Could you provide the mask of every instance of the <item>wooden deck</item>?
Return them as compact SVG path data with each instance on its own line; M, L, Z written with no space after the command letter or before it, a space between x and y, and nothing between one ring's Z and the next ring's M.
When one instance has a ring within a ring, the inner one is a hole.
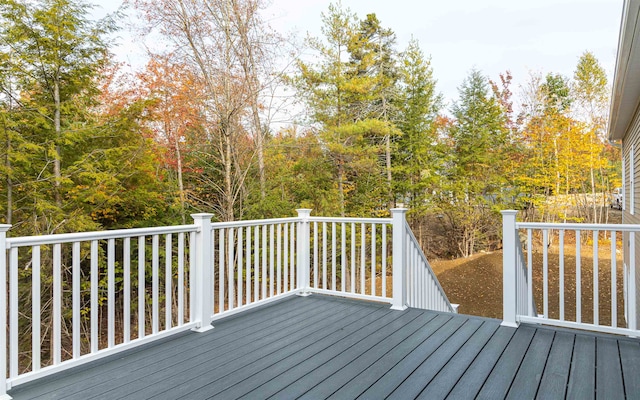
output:
M292 297L214 323L215 329L203 333L187 332L14 388L8 393L15 399L233 399L237 398L258 399L326 399L383 399L445 399L504 399L565 399L607 399L640 398L640 341L629 338L526 325L516 329L501 326L498 320L412 309L401 311L391 311L388 305L313 295L309 297Z

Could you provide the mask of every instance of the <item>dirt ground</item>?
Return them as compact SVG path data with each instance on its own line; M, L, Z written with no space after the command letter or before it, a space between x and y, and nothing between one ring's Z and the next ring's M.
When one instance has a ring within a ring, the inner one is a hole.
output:
M429 260L432 267L451 302L460 304L459 313L502 319L502 251L488 253L481 253L465 259L445 260ZM601 246L598 264L598 295L599 322L608 324L611 320L611 284L612 280L610 252L606 246ZM593 323L593 260L591 256L591 245L584 245L581 259L581 314L583 322ZM574 243L567 243L565 254L565 300L565 319L575 321L576 309L576 259ZM549 248L549 315L553 318L559 318L559 287L560 283L558 246ZM543 313L543 287L542 254L534 252L533 257L534 296L538 313ZM615 288L617 303L616 314L618 326L625 327L624 316L622 262L618 253Z

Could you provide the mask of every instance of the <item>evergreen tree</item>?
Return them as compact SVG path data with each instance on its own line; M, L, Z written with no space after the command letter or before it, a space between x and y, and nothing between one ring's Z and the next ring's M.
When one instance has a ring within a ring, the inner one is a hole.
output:
M455 119L449 133L452 147L446 171L446 182L440 198L440 203L458 245L460 254L465 257L474 254L478 247L489 248L497 230L496 215L505 181L504 174L504 150L508 132L505 113L498 100L490 91L488 80L478 70L473 70L459 89L459 99L451 109Z
M378 158L390 154L390 144L385 150L384 143L389 144L391 136L399 131L385 121L370 117L373 109L375 88L380 79L374 68L376 58L368 39L377 36L366 30L370 27L367 22L358 29L356 16L338 3L330 5L327 13L322 15L324 40L319 38L309 38L307 44L317 55L315 63L298 62L299 72L295 80L298 90L305 99L313 122L320 124L318 137L334 167L334 178L337 182L340 210L341 215L363 212L360 193L367 193L366 202L375 206L366 208L368 213L373 213L381 207L386 207L389 196L389 184L385 185L384 167L380 168ZM373 16L367 21L375 26L377 20ZM379 31L379 25L372 28ZM391 161L382 163L388 165Z
M71 211L64 203L64 190L71 183L66 168L81 159L77 146L90 139L91 133L87 127L92 125L90 111L95 105L93 98L98 93L96 74L107 62L107 45L103 38L115 28L106 21L95 23L88 20L89 5L73 0L44 0L28 3L7 0L0 6L0 46L12 57L9 72L15 79L15 87L4 87L5 96L18 100L23 111L21 124L16 129L29 145L24 152L30 154L31 170L26 181L13 183L20 185L33 212L30 219L38 232L50 232L67 223L73 223L64 215ZM82 227L81 218L73 218ZM15 208L22 209L19 205L13 203Z
M413 215L424 213L429 206L431 193L435 187L441 164L443 150L436 131L436 118L442 106L442 96L436 92L436 82L434 78L430 60L425 57L416 40L412 39L401 57L399 70L400 80L400 95L397 100L400 111L398 122L398 126L402 133L394 156L395 172L394 184L396 193L407 203Z

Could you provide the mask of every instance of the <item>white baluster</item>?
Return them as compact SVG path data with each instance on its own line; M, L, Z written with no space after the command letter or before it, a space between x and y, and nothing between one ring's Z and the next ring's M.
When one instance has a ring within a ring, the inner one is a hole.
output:
M126 237L123 241L123 318L123 343L129 343L131 336L130 330L131 320L131 257L130 237Z

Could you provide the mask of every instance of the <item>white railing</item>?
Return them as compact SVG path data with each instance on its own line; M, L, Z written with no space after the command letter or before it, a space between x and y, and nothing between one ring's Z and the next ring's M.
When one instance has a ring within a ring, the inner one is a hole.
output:
M603 332L637 336L639 332L636 321L636 269L633 257L635 249L635 234L640 231L639 225L606 224L546 223L517 223L515 211L503 211L504 291L504 320L507 325L522 322L538 323ZM623 238L629 245L630 264L623 266L621 260ZM523 251L520 239L522 235L526 244ZM535 309L536 303L541 309ZM526 265L524 259L526 253Z
M409 307L444 311L457 313L458 305L451 304L446 295L412 231L407 224L405 228L407 250L405 253L407 257L407 303Z
M308 246L301 236L302 217L287 218L207 224L203 229L210 231L210 239L204 239L204 243L209 243L211 259L203 261L203 265L212 265L212 276L203 278L203 290L211 289L211 293L203 293L203 297L211 300L206 303L214 305L205 309L209 314L199 319L212 321L297 292L302 287L297 280L299 276L300 257ZM302 216L308 214L308 210L298 210ZM211 325L205 324L206 329Z
M107 349L122 349L196 326L184 316L189 307L188 288L189 277L185 275L185 257L196 231L196 225L10 238L3 240L0 246L4 248L8 264L0 265L3 283L8 282L8 304L3 304L3 317L8 324L9 357L1 357L9 366L8 387L48 374L64 363L67 368L92 359Z
M537 312L535 302L533 295L533 285L532 268L529 268L524 258L524 253L521 242L518 240L516 243L516 275L517 285L517 315L537 316Z
M450 312L457 312L457 306L451 305L438 281L405 218L406 209L391 209L392 218L333 218L315 217L309 218L310 260L310 278L309 291L391 303L394 309L403 309L410 307Z
M341 218L332 218L314 217L309 219L310 239L310 291L380 301L391 302L392 292L386 278L391 270L391 219Z
M9 327L0 331L0 370L8 372L8 379L0 379L0 399L7 398L6 391L13 386L166 336L189 329L200 332L212 329L211 321L288 296L319 293L386 302L399 311L409 306L444 311L457 311L448 301L405 219L406 209L392 209L392 218L337 218L311 217L309 209L300 209L296 218L211 223L212 214L194 214L192 225L27 237L5 238L10 226L0 225L0 263L0 292L9 294L0 296L0 325Z

